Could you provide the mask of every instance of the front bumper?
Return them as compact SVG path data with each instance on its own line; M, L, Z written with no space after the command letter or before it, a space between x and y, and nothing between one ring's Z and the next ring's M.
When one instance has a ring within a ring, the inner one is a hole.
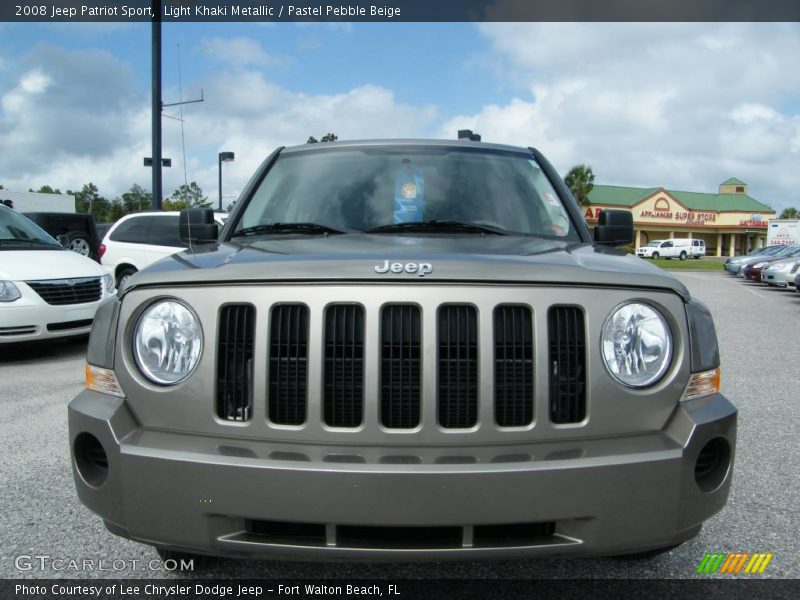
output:
M141 429L124 400L84 390L69 406L69 424L75 484L82 503L101 516L113 533L148 544L210 555L312 558L362 558L391 560L574 555L604 555L636 552L680 543L696 534L701 523L722 509L729 494L736 434L736 409L722 394L680 403L663 431L621 437L501 446L403 448L366 446L331 446L250 441ZM730 450L716 478L703 492L696 481L695 467L702 448L713 438ZM80 443L92 435L104 448L108 467L102 479L87 462Z
M95 313L102 300L90 303L65 305L49 305L22 283L15 283L22 293L22 297L14 302L0 304L0 344L7 343L47 339L89 334Z
M794 287L795 283L794 282L796 276L796 272L780 271L775 272L767 270L763 270L761 276L761 281L772 286L783 287Z

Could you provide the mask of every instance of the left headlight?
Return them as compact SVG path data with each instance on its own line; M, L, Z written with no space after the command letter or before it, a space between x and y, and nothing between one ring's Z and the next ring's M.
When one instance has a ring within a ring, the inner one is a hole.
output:
M639 388L654 384L662 377L670 364L672 349L672 343L670 331L666 321L659 311L647 304L632 302L617 307L607 318L602 329L601 345L602 353L606 366L613 377L626 386Z
M102 277L103 286L105 291L105 295L110 295L115 293L113 277L109 274L104 274Z
M144 311L138 321L134 334L133 347L135 360L142 374L155 383L163 385L174 385L186 379L193 371L199 362L203 345L202 330L198 320L191 309L177 300L163 300L153 304Z
M15 284L9 281L0 281L0 302L12 302L20 298L21 294L19 290L15 285Z

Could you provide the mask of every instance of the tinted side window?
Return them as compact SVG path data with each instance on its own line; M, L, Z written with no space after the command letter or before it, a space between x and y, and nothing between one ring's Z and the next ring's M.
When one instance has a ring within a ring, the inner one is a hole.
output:
M110 239L116 241L134 243L147 243L150 229L154 217L147 216L145 217L136 217L128 220L119 225L111 234Z
M179 217L175 215L162 216L154 217L153 224L151 229L148 244L155 245L183 247L186 245L179 239Z

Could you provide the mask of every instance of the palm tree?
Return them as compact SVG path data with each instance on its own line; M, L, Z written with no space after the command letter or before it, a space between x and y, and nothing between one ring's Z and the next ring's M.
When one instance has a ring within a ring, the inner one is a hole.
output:
M573 195L581 206L586 203L589 195L593 188L593 184L595 177L591 168L586 165L575 165L568 173L565 178L565 182L570 189Z
M779 218L782 219L797 219L800 215L797 208L790 207L783 210Z

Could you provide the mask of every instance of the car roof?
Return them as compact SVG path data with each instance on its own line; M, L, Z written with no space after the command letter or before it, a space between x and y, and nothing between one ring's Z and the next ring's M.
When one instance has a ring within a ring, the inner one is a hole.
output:
M455 140L415 139L366 139L364 140L353 140L330 142L321 142L314 144L303 144L284 148L283 153L298 153L309 151L348 149L363 147L378 147L421 146L445 148L458 148L481 149L491 151L499 151L520 153L530 156L531 149L503 144Z

